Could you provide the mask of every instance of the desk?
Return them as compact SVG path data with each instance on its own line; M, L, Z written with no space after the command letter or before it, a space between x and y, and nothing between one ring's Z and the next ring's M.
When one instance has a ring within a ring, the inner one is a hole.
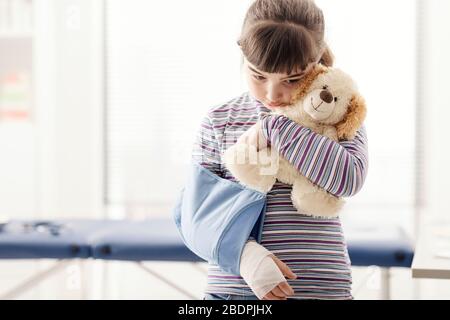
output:
M441 279L450 279L450 220L446 219L430 218L425 218L421 226L416 246L415 254L412 265L412 278L418 278Z

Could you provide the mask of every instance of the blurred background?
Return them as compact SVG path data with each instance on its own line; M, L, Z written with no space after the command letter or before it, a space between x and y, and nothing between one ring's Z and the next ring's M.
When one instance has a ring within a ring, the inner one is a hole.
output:
M123 0L0 0L0 217L4 219L21 218L125 218L136 219L168 216L184 180L194 137L202 117L209 108L232 99L247 90L241 70L241 54L236 42L250 0L195 0L191 1ZM369 141L370 167L365 186L360 193L347 201L343 219L368 223L374 220L400 224L414 238L423 215L449 216L450 147L446 116L450 116L450 101L447 96L450 48L450 0L315 0L324 12L327 24L326 38L336 57L336 65L355 77L368 104L367 128ZM89 261L65 269L21 298L52 299L102 298L107 299L177 299L183 297L125 263ZM410 271L398 269L392 273L392 295L394 299L426 298L450 298L450 286L446 281L412 279ZM206 283L204 274L183 263L152 263L153 267L200 296ZM13 286L16 280L45 267L49 261L22 261L0 260L0 292ZM378 268L354 268L355 299L376 299L379 293Z

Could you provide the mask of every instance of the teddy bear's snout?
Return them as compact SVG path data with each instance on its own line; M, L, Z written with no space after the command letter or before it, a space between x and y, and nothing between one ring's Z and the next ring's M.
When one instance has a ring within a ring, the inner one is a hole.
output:
M321 90L320 97L323 101L327 103L331 103L332 102L334 98L332 94L327 90L323 90L322 92Z

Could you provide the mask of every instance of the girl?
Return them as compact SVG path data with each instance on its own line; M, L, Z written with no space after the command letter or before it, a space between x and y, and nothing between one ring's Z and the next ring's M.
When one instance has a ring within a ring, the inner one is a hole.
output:
M354 196L361 188L366 177L368 164L366 132L363 126L352 141L336 142L313 132L282 116L271 115L260 118L261 114L289 105L294 90L308 70L318 63L330 66L334 63L332 55L324 41L324 20L322 12L312 0L256 0L247 12L238 44L243 52L243 66L250 91L223 104L211 108L203 121L194 148L193 159L212 173L226 180L237 182L222 164L221 154L260 119L261 123L260 135L304 176L317 185L338 197ZM290 199L291 186L277 182L266 196L265 216L262 225L260 248L254 248L253 254L263 247L269 254L270 260L264 267L253 269L254 277L265 278L268 271L277 272L286 277L266 290L263 299L352 299L350 263L341 224L339 218L321 219L297 212ZM205 299L257 299L253 282L251 288L242 277L225 272L218 265L210 264ZM241 272L250 270L247 259L241 261ZM241 257L252 255L247 245ZM258 245L250 238L248 244Z

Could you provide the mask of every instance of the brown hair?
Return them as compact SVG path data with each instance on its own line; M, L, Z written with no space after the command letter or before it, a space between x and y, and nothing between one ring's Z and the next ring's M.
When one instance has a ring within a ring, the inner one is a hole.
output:
M324 19L322 11L317 7L313 0L256 0L248 10L243 25L241 35L238 41L244 56L250 63L262 71L270 73L285 73L290 74L296 68L305 69L307 65L318 60L319 54L322 54L319 62L329 67L333 65L333 55L324 41Z

